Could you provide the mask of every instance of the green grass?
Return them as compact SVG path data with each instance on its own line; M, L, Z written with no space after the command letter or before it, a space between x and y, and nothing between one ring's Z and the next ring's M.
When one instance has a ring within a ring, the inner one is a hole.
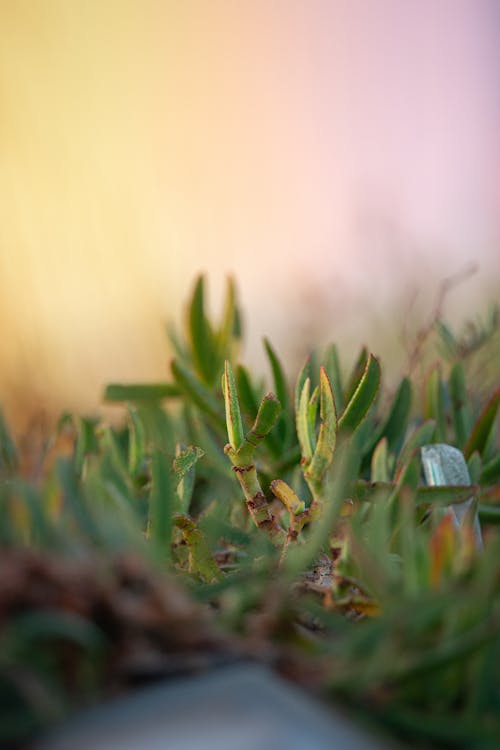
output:
M484 378L477 377L476 360L495 344L499 315L495 312L457 337L439 320L426 343L427 365L405 374L392 395L385 391L383 365L365 348L348 374L335 345L311 355L293 384L269 341L264 342L273 377L272 393L236 359L242 328L234 284L229 282L222 319L217 324L206 316L204 279L198 278L188 309L186 334L171 333L175 355L168 383L107 386L104 399L124 402L124 423L115 429L94 419L65 416L40 457L41 471L36 480L22 476L22 459L2 417L0 423L0 743L21 740L61 719L80 706L152 676L190 668L197 653L251 655L349 708L354 720L368 721L406 740L413 747L493 748L500 746L500 537L500 460L496 430L500 391L484 393ZM419 448L434 441L459 446L467 460L474 487L423 487ZM471 496L475 496L485 539L485 551L476 552L471 525L456 529L442 508ZM154 657L147 670L141 649L146 642Z

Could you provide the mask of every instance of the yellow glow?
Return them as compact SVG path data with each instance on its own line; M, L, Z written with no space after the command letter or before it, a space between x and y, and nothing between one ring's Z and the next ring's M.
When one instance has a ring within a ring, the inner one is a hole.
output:
M64 408L94 409L105 381L161 378L168 364L161 320L177 317L195 272L209 271L215 304L227 271L237 276L250 332L249 355L256 360L260 334L269 335L289 358L298 355L289 335L297 328L303 340L330 337L368 339L385 325L387 307L401 302L413 277L437 279L474 259L482 263L475 290L494 289L499 234L498 181L491 163L500 130L494 116L498 48L486 6L445 1L422 11L420 2L384 0L375 14L365 3L219 0L170 2L123 0L0 0L0 314L0 398L13 414ZM447 31L452 15L454 35Z

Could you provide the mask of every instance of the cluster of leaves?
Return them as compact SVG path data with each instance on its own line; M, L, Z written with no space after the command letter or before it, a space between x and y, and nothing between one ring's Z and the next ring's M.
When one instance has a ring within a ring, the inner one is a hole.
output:
M426 372L423 384L404 376L391 398L381 387L382 373L378 360L364 348L346 377L335 344L307 359L292 392L283 367L268 340L264 344L272 375L273 393L266 393L263 382L236 361L242 326L233 283L229 281L221 323L215 325L206 313L203 278L198 278L189 307L186 337L169 332L175 353L169 382L146 385L109 385L104 398L126 404L127 420L116 428L92 419L65 415L45 448L36 477L23 477L17 452L4 421L0 420L0 552L4 556L17 549L83 563L90 558L115 560L134 553L165 574L181 578L199 608L210 610L225 633L268 644L261 652L305 681L313 671L322 690L412 741L433 741L447 747L497 747L500 740L499 708L500 594L498 523L500 519L500 460L495 431L500 389L481 402L467 380L466 362L458 345L451 351L451 333L440 324L440 335L448 339L447 357ZM44 697L65 694L67 681L53 665L67 665L67 649L79 651L78 670L88 690L103 691L104 672L87 666L110 661L110 641L116 640L117 617L111 633L100 607L75 607L71 596L58 597L56 604L19 595L13 604L11 587L0 578L0 636L8 638L0 660L0 700L3 714L17 717L7 724L0 713L5 740L52 718ZM424 486L419 448L432 443L449 443L465 455L473 486ZM477 551L470 521L457 528L446 509L473 496L483 528L486 549ZM123 586L110 587L105 600L123 597ZM33 658L37 650L54 657ZM65 659L56 658L57 648L64 649ZM161 630L161 613L154 623Z

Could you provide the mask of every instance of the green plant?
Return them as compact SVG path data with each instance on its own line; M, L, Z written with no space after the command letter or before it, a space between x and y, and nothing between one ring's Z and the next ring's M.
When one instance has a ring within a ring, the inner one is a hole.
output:
M0 739L10 741L62 717L77 704L128 683L122 655L152 636L159 664L175 649L191 657L195 650L243 652L268 661L301 681L346 702L351 711L409 739L451 747L495 748L500 740L499 708L500 594L498 521L500 460L495 434L500 390L483 398L467 377L469 351L454 345L418 382L416 374L402 378L392 397L383 391L383 374L379 360L363 348L347 378L335 345L305 362L292 393L285 371L269 341L263 342L272 374L272 394L236 359L242 328L234 284L229 280L221 322L216 326L206 315L204 279L198 278L189 307L186 337L169 331L175 354L168 383L107 386L105 399L125 403L126 423L114 428L93 419L65 416L46 447L40 478L30 482L20 474L18 453L4 420L0 419L0 637ZM446 442L461 448L468 462L473 487L426 487L421 480L419 447L432 442ZM476 552L470 523L457 530L442 508L470 497L475 495L486 541L484 554ZM489 331L474 337L475 353L492 338ZM126 626L128 596L133 598L134 628ZM86 582L80 597L69 595L79 577ZM45 595L36 596L37 569L45 583ZM24 582L14 590L8 579L16 574ZM134 674L143 668L139 653Z

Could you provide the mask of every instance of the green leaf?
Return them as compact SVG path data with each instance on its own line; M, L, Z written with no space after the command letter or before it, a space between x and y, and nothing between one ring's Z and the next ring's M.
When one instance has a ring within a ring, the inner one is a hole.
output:
M492 484L499 481L500 477L500 453L497 453L497 455L484 465L481 472L480 479L480 484Z
M281 407L280 403L272 393L268 393L263 397L254 423L252 427L246 435L242 444L233 457L236 462L235 465L243 466L252 461L255 450L273 428L277 421L281 412Z
M171 469L171 463L163 451L155 450L152 455L151 464L151 487L149 501L149 529L151 536L155 541L163 557L169 558L171 549L172 518L175 505L175 492Z
M389 451L394 451L405 433L410 412L412 396L412 389L411 384L408 378L404 376L398 388L386 419L376 433L378 439L374 440L374 445L383 437L387 438Z
M171 364L171 369L177 383L182 390L200 410L206 413L217 426L218 428L223 429L225 425L219 402L212 393L187 367L174 359Z
M310 358L308 357L302 367L297 380L295 389L294 400L294 405L296 417L298 416L300 407L300 402L302 395L304 386L307 378L311 379L310 378Z
M225 406L227 433L229 442L234 451L237 451L243 442L244 438L244 433L240 410L237 390L232 369L228 359L225 362L222 384Z
M338 426L339 430L353 432L361 422L372 404L376 396L380 386L381 374L379 362L371 353L366 362L365 368L357 386L354 391L351 398L339 420Z
M216 336L219 361L223 361L231 356L232 352L232 344L234 339L239 338L239 328L238 323L239 317L236 299L236 290L234 280L230 275L226 283L226 292L224 309L220 326Z
M268 393L263 397L253 426L246 436L246 440L255 442L256 440L260 440L268 434L274 426L281 412L281 404L273 393Z
M477 484L479 481L481 475L482 465L481 457L476 450L470 457L467 462L467 465L471 482L473 484Z
M324 366L331 385L337 412L339 413L343 410L344 402L340 362L338 350L335 344L331 344L327 349L324 356Z
M75 463L78 474L81 474L84 465L85 459L89 454L96 453L99 449L98 439L95 432L97 421L96 419L79 417L78 420L78 431L75 449Z
M337 433L337 418L335 405L332 388L327 374L325 368L321 366L320 371L320 417L321 421L318 438L311 462L306 470L305 475L310 477L315 481L321 481L332 461L335 449Z
M386 437L383 437L379 442L373 451L371 463L371 482L388 482L390 478L388 466L388 442Z
M204 310L204 276L199 276L195 285L189 311L189 333L194 365L202 380L207 384L213 384L219 365L213 332Z
M311 460L314 448L314 437L311 433L310 424L310 416L309 409L310 403L309 399L310 387L310 379L308 376L303 383L302 391L300 396L298 409L296 415L297 434L303 458L308 462Z
M121 482L123 486L131 487L131 478L128 469L126 456L122 450L118 440L116 434L111 427L107 426L100 429L99 438L99 448L102 461L106 459L113 473L120 477Z
M316 425L320 395L320 388L318 384L314 389L310 397L307 410L308 428L312 446L314 452L314 447L316 443Z
M468 459L476 449L481 456L482 455L491 432L494 426L495 420L500 402L500 388L498 388L483 409L476 421L468 438L463 451L465 458Z
M486 524L493 524L497 525L500 524L500 505L478 504L478 514L480 522Z
M129 447L128 464L129 470L132 476L136 477L142 472L146 455L146 439L144 426L140 416L138 410L129 406Z
M435 366L430 372L425 383L424 402L423 414L426 419L434 419L436 423L435 436L436 442L442 443L447 441L446 430L445 397L445 388L442 380L439 366Z
M346 386L343 400L344 404L348 404L354 393L366 368L369 354L367 348L363 347L360 352L351 372Z
M466 389L463 363L460 361L455 363L451 371L449 379L449 389L451 400L452 416L457 447L463 449L472 426L472 420L470 410L468 407L468 397Z
M259 402L259 398L257 393L252 385L248 371L243 365L238 365L236 371L236 383L240 401L241 408L247 416L254 420L258 410Z
M119 402L126 401L158 401L167 398L171 398L180 396L182 392L180 388L174 384L166 383L137 384L118 384L114 383L106 386L104 393L104 399L107 401Z
M275 391L277 397L281 404L282 409L280 421L277 428L279 432L282 441L286 441L288 431L288 427L286 418L289 406L288 389L284 372L280 362L268 339L264 337L264 342L265 350L271 366Z

